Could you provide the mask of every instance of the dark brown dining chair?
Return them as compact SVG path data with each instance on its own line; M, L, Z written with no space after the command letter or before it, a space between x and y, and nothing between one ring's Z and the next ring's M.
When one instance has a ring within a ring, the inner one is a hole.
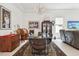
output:
M30 41L30 45L32 49L32 54L35 55L47 55L48 53L47 46L47 42L46 41L48 40L41 38L31 38L29 39Z

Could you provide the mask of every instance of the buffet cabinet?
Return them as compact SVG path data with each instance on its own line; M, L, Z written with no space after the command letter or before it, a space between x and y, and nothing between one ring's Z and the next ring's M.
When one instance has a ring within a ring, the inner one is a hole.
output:
M20 42L19 37L18 38L17 34L10 34L8 35L0 36L0 52L10 52L14 50L15 48L19 46Z
M79 30L60 30L60 36L62 40L62 41L75 48L79 50Z
M53 41L53 47L57 56L66 56L66 54L56 45Z

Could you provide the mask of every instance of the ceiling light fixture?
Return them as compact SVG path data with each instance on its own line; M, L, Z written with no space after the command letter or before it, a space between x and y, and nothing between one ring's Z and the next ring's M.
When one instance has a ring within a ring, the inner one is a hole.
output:
M39 3L39 4L34 7L34 12L38 14L42 14L46 12L47 8L43 5Z

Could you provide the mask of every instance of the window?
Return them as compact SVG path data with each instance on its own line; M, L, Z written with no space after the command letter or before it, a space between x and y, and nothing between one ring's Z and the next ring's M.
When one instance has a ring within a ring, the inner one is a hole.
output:
M55 21L55 33L59 33L59 30L62 29L63 29L63 18L56 18Z

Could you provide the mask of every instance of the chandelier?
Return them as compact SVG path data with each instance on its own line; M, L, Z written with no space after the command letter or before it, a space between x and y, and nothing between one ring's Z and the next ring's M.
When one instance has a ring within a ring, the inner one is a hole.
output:
M43 5L41 4L39 4L34 7L34 12L38 14L42 14L46 12L47 8Z

